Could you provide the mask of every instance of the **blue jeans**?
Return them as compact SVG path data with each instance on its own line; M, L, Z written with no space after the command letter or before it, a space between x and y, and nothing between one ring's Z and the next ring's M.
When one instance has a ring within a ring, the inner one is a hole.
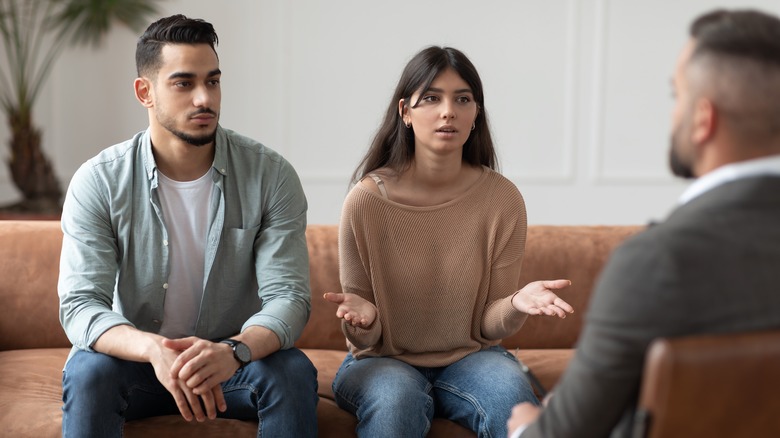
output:
M333 389L337 404L358 418L357 434L361 437L426 437L434 417L446 418L474 431L481 437L502 438L507 437L506 422L514 405L526 401L539 404L516 359L502 347L497 346L471 354L448 366L435 368L415 367L396 359L386 357L355 359L348 353L334 380Z
M121 437L125 421L161 415L180 415L172 396L158 380L151 364L126 361L99 353L79 351L67 362L63 375L63 411L62 430L64 438L99 437ZM261 360L253 361L221 385L227 404L227 412L217 413L219 417L259 421L257 437L291 436L300 437L317 437L316 405L318 401L316 370L307 357L298 348L279 351Z

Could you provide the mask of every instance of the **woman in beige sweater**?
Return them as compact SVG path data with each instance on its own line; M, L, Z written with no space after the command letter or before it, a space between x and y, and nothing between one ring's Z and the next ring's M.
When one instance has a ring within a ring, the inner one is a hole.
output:
M344 202L340 228L340 272L343 294L325 293L326 300L339 304L336 314L342 320L350 351L335 378L333 388L339 406L357 415L359 437L425 437L434 416L451 419L477 432L480 437L506 437L506 421L513 405L523 401L537 401L514 356L498 345L501 339L519 330L528 315L564 316L574 310L552 291L568 286L569 280L537 281L517 290L526 234L526 214L523 200L515 185L495 171L496 159L486 113L481 82L474 66L462 52L451 48L430 47L417 54L405 68L383 122L367 154L354 174L356 183Z

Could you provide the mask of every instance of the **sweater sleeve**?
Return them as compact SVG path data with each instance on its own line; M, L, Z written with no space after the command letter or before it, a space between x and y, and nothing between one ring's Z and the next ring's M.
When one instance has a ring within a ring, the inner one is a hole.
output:
M370 279L370 267L368 260L364 238L359 232L364 228L363 217L355 212L361 210L355 207L354 189L345 201L340 222L339 237L339 252L340 280L343 292L355 294L376 305ZM342 329L348 341L359 349L368 349L377 344L381 338L382 330L381 322L378 315L376 319L368 329L356 328L342 320ZM361 254L361 247L358 243L362 243L363 252Z
M527 227L525 206L522 196L513 185L515 200L506 202L510 207L507 211L499 215L495 225L494 240L492 253L493 259L490 270L490 284L487 296L487 300L481 323L482 334L486 339L499 340L515 333L520 329L527 318L526 314L515 309L511 303L512 297L518 288L519 278L525 246Z

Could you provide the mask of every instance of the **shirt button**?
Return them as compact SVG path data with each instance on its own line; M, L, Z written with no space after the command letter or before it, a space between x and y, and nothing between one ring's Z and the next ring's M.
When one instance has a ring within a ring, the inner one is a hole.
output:
M168 283L164 283L163 285L163 289L166 289L167 290L169 286Z
M163 244L164 246L168 246L168 240L163 240Z

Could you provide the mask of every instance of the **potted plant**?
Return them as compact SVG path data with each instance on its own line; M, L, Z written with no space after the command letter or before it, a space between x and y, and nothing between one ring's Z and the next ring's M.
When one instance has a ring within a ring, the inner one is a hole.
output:
M136 30L142 28L157 11L156 0L0 0L0 33L3 38L5 62L0 63L0 102L10 128L10 156L8 163L13 182L23 195L21 202L0 209L7 212L58 215L61 210L62 188L51 163L41 147L42 133L33 120L33 109L42 87L51 72L54 62L68 45L87 45L98 46L114 23L120 23Z

